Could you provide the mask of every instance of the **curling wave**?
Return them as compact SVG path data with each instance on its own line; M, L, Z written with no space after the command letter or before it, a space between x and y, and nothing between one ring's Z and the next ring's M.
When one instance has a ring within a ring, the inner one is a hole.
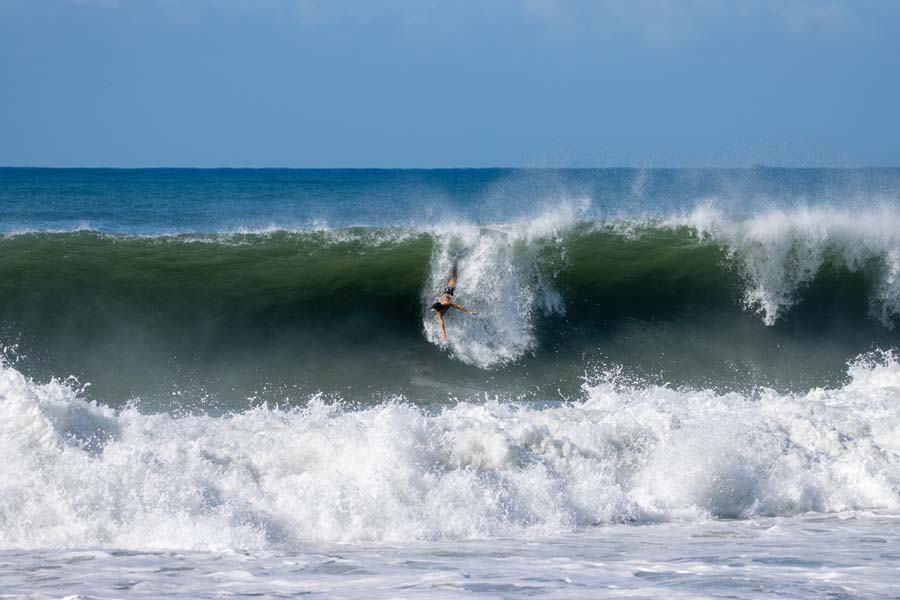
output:
M20 339L27 355L50 365L38 374L77 373L108 391L100 397L110 402L151 393L167 394L160 381L181 388L213 383L247 397L260 382L309 382L320 390L375 389L381 394L409 393L420 398L425 385L446 396L446 381L470 382L475 390L489 390L492 375L476 376L471 370L504 370L524 386L573 379L584 361L645 366L661 373L664 381L697 383L697 372L710 383L735 384L731 374L750 384L770 385L772 373L792 387L799 371L806 387L835 381L819 376L826 371L839 375L840 364L866 350L897 348L900 307L900 213L889 205L854 213L827 208L762 211L745 218L727 216L707 205L668 218L587 220L579 203L567 203L525 221L493 225L452 224L423 228L349 229L142 237L91 232L29 233L0 237L0 336L7 342ZM430 306L443 287L452 262L461 255L457 301L479 312L478 316L448 315L449 345L442 346ZM446 350L462 370L437 373L433 365ZM786 361L806 360L801 369L788 369Z

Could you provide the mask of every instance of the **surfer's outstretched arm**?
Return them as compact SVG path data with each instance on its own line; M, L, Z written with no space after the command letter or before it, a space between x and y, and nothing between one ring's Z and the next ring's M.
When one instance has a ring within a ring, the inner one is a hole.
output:
M440 312L436 313L436 318L440 326L441 334L443 340L446 341L448 340L446 333L444 321L442 316Z
M452 303L451 302L450 306L457 309L462 311L468 314L477 314L477 312L466 308L458 304Z

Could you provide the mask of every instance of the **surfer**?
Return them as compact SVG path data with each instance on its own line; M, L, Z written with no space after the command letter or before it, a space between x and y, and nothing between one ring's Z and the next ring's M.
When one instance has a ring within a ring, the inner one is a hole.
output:
M453 297L457 283L457 263L454 263L447 286L437 302L430 307L436 312L436 318L440 326L442 338L443 342L448 340L446 333L443 316L451 307L462 311L468 314L477 314L477 313L453 302Z

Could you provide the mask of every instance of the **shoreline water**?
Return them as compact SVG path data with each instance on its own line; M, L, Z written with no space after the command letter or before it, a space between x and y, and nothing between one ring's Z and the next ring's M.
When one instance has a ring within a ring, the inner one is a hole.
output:
M893 598L899 584L900 554L893 550L900 541L895 516L843 515L663 524L638 527L617 524L566 537L441 543L369 545L312 545L286 551L150 552L85 549L46 551L0 551L0 578L8 595L40 594L52 598L75 595L92 598L172 596L196 599L220 597L224 593L235 598L265 597L366 598L457 598L462 594L475 597L540 598L699 598L727 596L744 599L770 598L774 596L800 597Z

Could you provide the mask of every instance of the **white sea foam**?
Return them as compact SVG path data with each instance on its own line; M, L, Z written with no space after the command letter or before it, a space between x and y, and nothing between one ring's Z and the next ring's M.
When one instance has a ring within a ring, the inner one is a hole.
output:
M263 407L227 417L142 414L134 409L114 410L83 401L72 385L57 381L37 385L9 366L0 369L0 447L5 463L0 483L0 548L89 547L213 549L290 547L302 541L338 542L466 539L564 534L605 522L651 522L873 508L900 511L900 360L890 354L866 357L851 365L846 386L794 395L764 391L752 396L600 382L586 385L580 402L540 409L508 402L462 403L433 411L399 401L352 409L313 398L307 408L288 411Z
M720 242L740 266L747 282L744 298L747 307L760 313L766 324L774 324L797 300L798 291L813 281L825 263L829 260L852 271L873 270L876 280L876 287L870 299L871 313L887 326L892 328L894 319L900 315L900 212L894 205L888 204L858 210L827 207L774 208L743 218L725 215L711 202L699 204L691 213L666 220L668 226L691 226L700 236Z

